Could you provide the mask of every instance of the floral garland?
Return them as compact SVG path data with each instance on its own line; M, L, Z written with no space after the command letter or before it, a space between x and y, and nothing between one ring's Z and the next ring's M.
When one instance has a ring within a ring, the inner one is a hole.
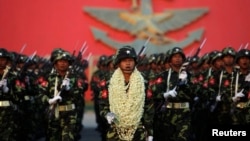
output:
M133 136L137 128L142 117L144 111L145 95L145 91L144 80L142 76L139 71L135 68L135 69L131 75L130 78L129 84L125 85L125 80L122 72L120 68L118 68L114 73L111 78L109 88L109 95L110 111L114 113L116 116L116 121L115 123L117 132L120 138L120 139L129 141L133 139ZM127 92L125 91L128 90Z

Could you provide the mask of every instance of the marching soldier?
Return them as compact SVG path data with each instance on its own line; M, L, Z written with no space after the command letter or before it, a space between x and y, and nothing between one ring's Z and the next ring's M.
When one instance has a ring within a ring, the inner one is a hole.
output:
M208 131L209 127L208 126L213 123L212 122L210 110L210 106L214 104L213 98L215 94L214 89L217 85L215 81L215 79L218 75L222 68L223 63L222 58L222 53L218 51L213 51L208 55L210 56L204 56L206 57L206 61L203 62L210 66L208 69L202 69L198 75L192 77L191 81L193 85L194 94L195 94L194 102L192 106L192 117L191 121L192 133L193 140L198 141L204 141L208 140Z
M235 78L236 80L236 73L237 75L239 69L235 68L235 62L236 52L233 47L228 46L230 47L225 47L222 51L223 68L216 77L215 75L216 83L217 81L214 91L215 89L215 94L214 98L215 102L213 113L213 118L215 118L214 122L215 121L218 121L218 123L214 123L214 125L223 126L232 124L231 110L232 108L232 97L237 93L241 91L241 88L237 88Z
M82 84L80 84L76 75L70 72L70 66L72 63L72 57L69 52L59 49L61 50L56 50L52 52L51 56L51 60L53 64L54 70L46 77L42 77L42 76L38 79L39 83L39 94L41 99L43 103L47 108L48 116L47 114L48 122L46 138L47 141L75 141L75 136L77 120L77 112L76 108L79 96L82 91Z
M107 70L106 62L108 58L106 55L101 55L97 63L97 70L94 72L93 73L91 78L90 85L92 93L92 100L93 100L95 116L96 120L97 126L96 130L100 132L101 134L102 140L105 141L106 139L106 123L104 119L100 116L99 103L100 86L99 85L100 81L104 76L104 75Z
M137 55L133 47L129 46L124 46L117 51L115 59L115 65L117 67L110 77L103 80L102 81L100 97L101 97L100 104L100 112L102 117L104 117L109 125L108 131L106 137L108 141L120 141L124 140L131 141L146 141L144 140L153 141L153 117L154 113L152 93L146 93L147 84L146 84L141 72L138 71L136 67L137 59Z
M235 95L233 95L232 100L233 100L232 111L232 117L233 121L232 124L235 125L245 125L249 124L248 117L249 119L250 115L247 105L248 100L249 102L250 87L249 83L250 81L248 77L247 79L247 76L250 77L250 68L249 70L250 62L250 51L246 49L240 49L236 54L235 62L238 67L239 67L237 73L236 71L235 86ZM240 91L240 93L237 92Z
M149 88L152 90L154 96L155 102L162 104L160 105L156 105L156 116L155 120L160 120L156 122L161 124L156 125L158 128L157 132L154 136L154 140L159 141L163 140L174 141L178 140L181 141L188 141L190 134L190 122L191 118L190 111L190 105L192 101L192 94L190 90L190 84L189 80L190 75L188 73L185 68L186 67L184 63L186 58L181 48L175 47L169 51L169 55L168 60L171 67L167 70L161 73L155 77L154 82Z
M17 139L18 131L18 121L20 117L20 115L18 112L20 100L19 95L22 95L22 90L23 92L24 87L19 81L17 76L11 69L8 65L9 62L14 60L10 60L9 52L5 49L4 48L0 48L0 78L1 76L0 85L0 140L3 141L15 141L19 139Z
M85 100L85 94L88 89L88 79L85 73L85 70L88 66L88 61L84 59L80 62L82 63L77 64L75 63L73 68L78 68L78 71L74 70L71 70L71 72L74 71L72 72L77 71L75 72L76 74L78 79L77 82L79 89L78 101L76 103L77 117L76 130L75 135L76 133L76 141L80 140L81 138L81 132L83 128L82 121L84 118ZM78 60L74 60L74 62L76 61L80 61ZM80 86L81 85L83 86Z

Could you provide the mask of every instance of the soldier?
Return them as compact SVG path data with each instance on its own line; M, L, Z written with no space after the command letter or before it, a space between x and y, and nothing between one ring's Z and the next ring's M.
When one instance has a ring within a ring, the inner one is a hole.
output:
M236 52L233 47L228 46L230 47L225 47L222 51L223 69L220 71L218 75L212 74L213 78L215 78L217 83L215 87L213 87L215 91L216 96L214 96L215 103L215 107L213 115L215 119L214 121L218 121L218 123L214 123L215 125L220 126L231 125L232 123L232 118L230 113L232 106L232 98L236 93L235 89L239 89L237 91L238 93L241 89L236 88L235 81L236 76L238 69L233 66L235 66L235 62Z
M148 59L149 69L149 71L147 75L149 75L145 78L148 80L155 77L156 74L159 73L158 67L157 64L157 54L151 54Z
M205 53L198 61L198 66L200 70L200 72L202 72L208 70L210 68L209 59L209 53Z
M232 113L231 112L233 121L232 124L235 125L241 125L245 126L250 123L247 122L249 122L247 118L249 118L250 116L247 106L247 102L249 101L250 87L249 83L250 81L245 78L249 75L250 77L250 68L249 70L250 62L250 51L246 49L242 49L237 52L235 60L236 65L239 67L236 75L235 84L235 91L240 91L240 93L235 92L235 96L234 94L232 98L233 102Z
M0 48L0 78L1 76L0 85L0 140L3 141L14 141L18 140L17 136L18 132L18 125L19 127L17 120L19 120L20 116L18 113L18 111L20 100L18 96L22 94L22 91L25 87L21 84L16 75L7 64L9 63L10 59L9 53L6 49L2 48Z
M205 70L201 70L199 74L195 76L192 76L191 83L192 81L193 87L193 91L195 95L194 102L192 106L192 115L191 124L193 135L192 133L193 140L198 141L204 141L208 140L208 135L209 131L208 130L208 126L212 123L210 111L210 106L215 103L213 102L215 101L211 101L213 96L215 94L213 89L217 84L214 77L218 76L218 74L222 68L223 63L221 57L222 57L222 53L218 51L212 51L209 55L204 57L208 58L204 62L210 66L212 66Z
M38 97L37 89L38 91L37 82L36 84L37 76L39 74L35 74L35 70L37 66L38 57L34 56L33 58L29 58L28 56L21 54L17 57L16 64L16 72L20 81L20 83L24 84L25 88L23 91L23 94L21 99L20 108L22 112L22 117L18 120L20 120L21 127L20 132L20 139L28 141L30 140L34 140L36 137L38 131L41 133L40 131L44 131L41 125L44 125L44 123L42 124L39 115L40 112L38 106L36 102L36 98ZM35 129L39 129L40 130L35 130ZM34 113L32 114L29 113Z
M163 104L159 105L157 104L157 108L155 112L158 115L155 115L157 120L158 126L157 132L155 131L154 139L157 141L165 140L172 141L180 140L178 141L188 141L190 134L190 122L191 118L190 111L190 104L192 100L192 95L190 90L189 77L190 77L183 64L186 58L185 55L180 47L175 47L169 51L169 56L168 61L169 61L171 68L161 73L155 77L154 84L148 88L152 90L154 97L155 101Z
M41 76L38 80L39 82L39 93L42 103L47 107L48 115L48 121L46 139L48 141L75 141L75 136L77 120L77 112L76 108L79 96L82 91L82 84L78 83L82 81L78 81L77 75L74 74L69 70L72 63L72 57L69 52L60 49L60 51L53 51L51 55L51 60L53 64L54 70L46 77Z
M108 58L106 55L101 55L97 63L97 70L94 72L93 72L90 83L90 88L92 92L92 100L93 100L95 116L96 120L97 126L96 130L100 132L101 132L102 139L103 141L106 140L106 130L105 126L106 122L104 121L100 115L99 104L99 96L100 90L99 85L101 78L103 78L105 73L107 70L106 62Z
M124 46L117 51L115 61L115 65L117 67L110 77L102 80L101 91L100 95L101 99L100 104L100 108L101 116L105 117L106 120L109 125L108 131L106 136L108 141L120 141L124 140L131 141L144 141L148 138L148 141L153 141L153 119L154 111L153 104L152 93L146 93L147 84L146 84L141 72L138 71L136 67L137 60L137 56L135 51L133 47L129 46Z

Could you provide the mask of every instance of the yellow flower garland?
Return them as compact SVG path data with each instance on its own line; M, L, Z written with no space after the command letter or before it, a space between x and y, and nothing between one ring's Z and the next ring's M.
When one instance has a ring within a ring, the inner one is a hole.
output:
M122 72L119 68L115 70L115 71L111 78L109 88L109 95L110 111L114 113L116 116L116 121L115 123L117 132L120 138L120 139L129 141L133 139L133 136L135 132L142 117L144 111L145 95L145 90L144 79L140 73L135 67L135 69L131 75L129 83L126 87L125 84L125 80ZM128 91L126 93L126 89L129 87Z

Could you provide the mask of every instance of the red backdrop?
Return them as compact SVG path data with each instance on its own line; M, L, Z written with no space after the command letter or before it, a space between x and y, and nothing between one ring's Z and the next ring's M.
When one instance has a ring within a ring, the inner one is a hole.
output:
M61 47L71 52L75 49L78 51L86 40L88 47L86 54L92 53L93 56L97 56L105 53L108 55L114 53L114 50L102 43L95 41L90 29L92 25L107 32L112 39L122 41L132 41L133 37L127 33L118 31L102 23L91 17L83 11L83 7L91 6L92 7L118 8L125 9L129 9L131 5L131 0L72 0L21 0L0 0L0 47L6 48L11 51L15 51L19 52L24 44L27 45L23 53L29 55L36 51L38 54L43 56L49 54L54 47ZM250 30L250 20L248 16L250 12L249 6L250 2L249 0L182 0L152 0L153 8L154 12L161 12L168 9L208 7L209 11L208 14L191 24L180 30L169 33L168 35L177 40L181 40L186 38L188 32L198 28L204 28L205 30L203 37L208 39L200 55L215 49L220 50L229 44L237 50L241 44L246 44L250 42L249 36ZM195 43L190 46L186 47L184 51L187 53L190 52L193 47L198 47L200 43ZM89 93L86 99L90 98Z

